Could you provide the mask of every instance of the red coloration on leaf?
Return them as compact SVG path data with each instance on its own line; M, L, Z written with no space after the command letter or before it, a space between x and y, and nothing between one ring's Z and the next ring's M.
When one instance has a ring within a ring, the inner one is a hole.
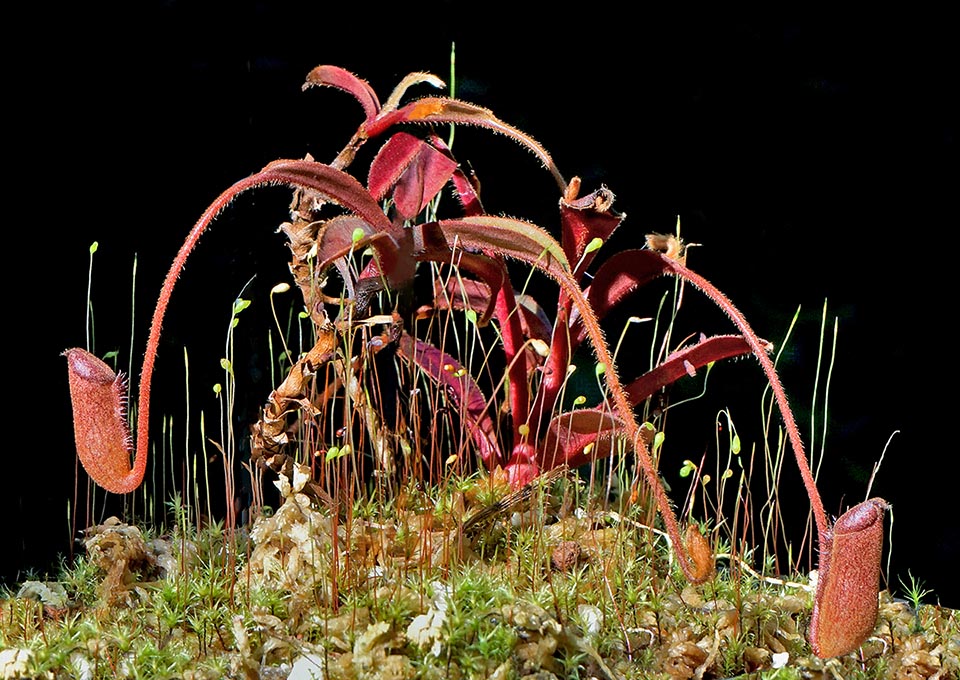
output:
M389 237L376 240L372 237L361 241L358 245L370 242L378 253L378 259L370 262L361 273L359 279L363 280L380 278L382 272L392 286L397 287L412 280L416 262L433 261L442 264L449 264L478 276L491 292L486 301L486 307L479 312L478 324L482 326L488 322L494 310L495 300L491 295L498 292L507 279L506 268L497 259L480 253L469 252L458 246L456 240L448 241L438 222L415 224L411 227L391 230ZM342 249L328 252L332 256L340 256L346 252ZM436 308L442 308L443 304L438 304Z
M372 196L381 201L396 184L402 174L410 165L416 157L424 143L421 139L407 133L401 132L394 135L383 145L371 164L368 174L368 188Z
M430 379L446 388L446 392L459 406L459 413L478 449L478 453L485 462L498 463L501 459L501 454L495 433L494 422L489 413L487 401L472 377L455 358L427 343L403 333L400 339L398 355L415 365ZM448 366L453 370L444 370Z
M511 218L484 215L456 220L442 220L439 224L448 242L453 242L454 237L462 246L521 260L536 267L553 278L558 279L569 276L570 266L560 246L550 234L541 228L531 223Z
M583 409L575 411L563 413L552 419L547 429L537 460L545 471L566 463L572 468L609 457L613 453L617 437L624 434L623 423L607 409Z
M469 177L458 167L455 171L452 178L457 198L460 202L465 216L477 216L483 214L484 210L479 197L479 181L476 181L473 175Z
M486 280L476 281L459 276L452 276L444 280L437 279L434 283L434 308L440 310L452 309L461 310L471 309L478 313L477 325L482 327L488 323L492 307L496 302L489 281L493 280L509 286L507 273L499 262L495 265L501 269L490 269L491 274L500 271L499 279L489 275ZM517 310L511 315L508 311L507 316L518 316L521 337L549 341L552 326L540 307L532 297L520 294L513 303L505 308ZM509 323L501 318L501 326L506 327ZM473 259L479 257L472 254Z
M394 202L400 216L404 219L412 219L424 209L437 195L452 176L456 163L428 145L423 144L420 152L401 177L393 193Z
M204 212L189 233L173 261L163 283L153 315L141 374L138 409L136 452L133 468L129 466L130 437L122 414L122 399L111 395L105 382L118 380L108 366L85 350L75 349L67 351L78 455L94 481L108 491L124 493L134 490L143 480L149 448L149 418L152 377L164 318L174 287L191 252L210 223L240 194L250 189L273 184L284 184L314 191L320 196L355 213L377 230L390 230L392 225L371 196L357 180L341 170L317 162L300 160L281 160L271 163L258 173L237 182L219 195Z
M393 226L370 193L351 175L325 164L313 161L297 160L281 160L270 163L259 173L234 185L226 194L231 194L231 198L245 189L272 183L281 183L296 187L313 189L332 202L345 208L363 219L377 230L388 230Z
M612 453L614 440L618 434L623 436L622 422L607 410L583 409L575 412L561 414L550 421L538 458L540 464L545 471L564 463L574 467L605 458ZM741 336L729 335L703 339L694 346L674 353L663 363L625 387L631 403L635 405L689 373L688 367L701 367L713 361L751 353L750 345ZM584 450L590 444L594 446L588 451Z
M742 336L728 335L703 340L695 346L674 352L661 364L625 387L631 404L637 405L661 389L710 362L751 353L753 348ZM631 292L665 273L664 259L658 254L643 250L630 250L613 255L601 266L586 293L598 317L602 318ZM551 342L551 356L544 370L544 378L534 411L539 410L541 404L553 402L565 378L564 369L571 353L575 351L587 336L575 306L571 312L574 319L569 334L558 329ZM562 317L558 312L558 322Z
M703 339L694 346L674 352L661 364L625 386L632 404L638 404L665 387L690 374L690 368L696 369L715 361L752 353L751 347L741 335L725 335Z
M364 220L352 214L344 214L332 218L322 223L316 239L317 246L315 258L321 271L328 267L334 259L341 258L351 250L365 247L372 237L378 233ZM359 229L362 234L359 240L354 240L355 232Z
M572 276L578 283L596 255L597 249L587 253L587 247L595 237L606 241L619 225L625 216L616 214L612 209L614 194L604 188L578 198L581 182L579 177L574 177L564 192L560 204L562 235L562 248L567 259L575 269ZM579 310L570 297L561 292L558 299L557 321L553 328L550 344L551 351L543 368L543 379L533 407L533 413L541 413L556 401L566 375L566 368L574 351L587 334L580 321L579 331L583 335L571 334L567 320L579 318ZM602 320L606 310L595 317Z
M590 285L586 290L587 298L599 319L603 319L611 310L633 292L668 272L664 259L657 253L648 250L630 249L613 254L599 267ZM579 316L575 311L572 315L571 334L576 348L586 337L586 331Z
M74 348L66 351L76 447L78 455L84 468L96 484L113 493L129 493L142 483L146 459L139 459L132 470L130 465L131 439L125 413L126 383L122 376L118 376L106 363L84 349Z
M485 307L479 312L478 325L486 325L494 311L496 301L495 297L504 285L509 286L508 274L502 261L482 253L468 252L454 239L448 239L441 227L440 223L433 222L413 226L410 230L414 244L416 260L421 261L432 261L454 265L479 277L488 288L491 296L487 299Z
M363 134L371 138L381 135L392 126L403 123L449 123L479 126L505 135L518 142L536 155L546 169L550 171L561 190L565 190L567 185L546 149L530 136L518 129L498 119L489 109L454 99L438 97L425 97L392 112L386 112L374 121L368 121L362 129Z
M542 380L531 411L542 422L542 414L551 413L566 379L571 355L571 341L568 325L568 313L571 306L570 301L561 295L556 314L556 321L550 332L549 342L550 350L542 369Z
M375 232L364 220L349 214L335 217L325 222L317 240L317 271L324 271L328 266L335 265L349 289L351 280L346 256L353 252L360 252L369 245L376 252L377 256L359 277L359 279L379 279L381 268L389 285L400 287L411 281L415 273L415 263L410 247L403 247L395 237L396 231L386 232ZM359 240L353 241L354 233L359 229L364 234ZM408 236L399 231L401 237Z
M521 442L513 447L511 457L505 468L509 482L514 489L518 489L532 482L541 472L540 468L536 461L536 448L527 442Z
M438 278L434 279L434 292L435 308L441 310L451 309L460 310L472 310L481 315L491 308L493 300L489 286L484 283L461 277L452 276L445 279ZM480 320L478 316L478 326Z
M270 163L258 174L235 186L232 191L241 186L240 191L256 185L279 182L302 188L312 189L328 200L347 209L363 221L354 223L358 226L365 222L371 229L362 226L366 234L371 231L388 234L390 238L373 242L373 236L359 243L357 248L371 243L383 262L386 279L391 285L402 286L413 278L415 267L411 245L404 242L411 237L409 231L395 227L381 210L376 200L354 177L340 170L324 164L312 161L285 161ZM372 261L360 278L375 278L379 276L381 264ZM349 243L344 246L346 233L334 237L336 226L331 237L341 253L345 247L349 252ZM345 215L338 228L345 232L346 221L355 219ZM328 251L324 261L328 263L335 257ZM334 218L328 221L338 225ZM351 237L353 228L349 228Z
M517 294L516 299L522 332L525 337L549 342L552 330L552 324L543 309L531 295Z
M315 68L309 73L303 86L304 90L312 86L328 86L340 89L353 95L362 106L368 122L373 120L380 111L380 104L375 92L369 84L343 68L327 65L322 65Z
M380 200L392 189L396 208L401 219L410 220L420 213L450 179L457 166L456 162L424 141L407 133L400 132L396 134L383 146L371 165L368 177L368 184L371 194Z
M463 211L463 216L477 216L483 214L484 210L480 200L480 184L475 174L471 172L469 178L459 166L453 171L452 182ZM443 140L436 135L430 135L429 139L432 146L453 158L452 153Z
M608 189L602 188L580 198L570 197L561 199L560 208L563 248L568 260L576 266L575 276L579 277L586 271L599 250L584 254L587 245L595 238L599 238L606 242L626 216L612 212L614 196Z
M810 640L813 651L819 658L830 658L855 651L875 629L878 613L878 599L883 537L883 512L890 506L883 499L873 498L851 508L837 520L828 534L820 536L820 562L818 582L810 628Z

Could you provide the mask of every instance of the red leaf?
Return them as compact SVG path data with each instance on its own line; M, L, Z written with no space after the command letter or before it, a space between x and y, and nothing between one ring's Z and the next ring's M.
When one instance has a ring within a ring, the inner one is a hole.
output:
M480 200L480 182L473 173L468 177L459 166L454 171L452 179L457 197L461 204L465 216L475 216L483 214L484 210ZM429 135L430 143L437 149L452 157L452 153L443 141L436 135Z
M376 251L376 257L359 277L358 279L379 278L381 270L390 285L401 286L410 281L415 273L415 263L409 243L398 242L392 233L376 232L362 219L354 215L340 215L326 221L317 239L317 270L322 271L334 264L349 287L351 279L348 264L344 258L352 252L360 252L369 245ZM364 235L358 240L354 241L354 234L359 229Z
M752 353L751 347L741 335L723 335L701 340L698 344L672 353L664 362L627 385L626 389L631 403L637 405L661 389L688 375L690 367L697 369L711 362Z
M427 377L445 388L447 393L459 406L459 415L470 431L470 435L477 447L482 460L488 463L501 461L501 452L496 438L494 422L490 414L486 399L468 371L464 370L457 360L434 346L412 337L404 331L400 339L398 355L420 368Z
M327 65L322 65L315 68L309 73L303 87L304 91L313 86L328 86L337 88L353 95L361 105L364 111L367 123L372 121L380 111L380 104L375 92L368 83L343 68Z
M438 223L447 243L456 242L467 248L474 248L527 262L555 279L569 278L570 266L559 243L547 232L534 224L511 218L484 215L456 220L443 220Z
M489 286L482 282L455 276L450 276L444 281L437 277L434 281L434 292L435 308L441 310L451 309L460 310L472 310L481 314L492 307L493 299Z
M396 134L383 146L370 167L368 183L371 194L381 200L392 188L394 202L400 216L404 220L411 219L420 213L450 179L457 166L455 161L422 140L407 133Z
M619 303L638 288L669 272L665 259L653 251L637 249L631 249L616 253L610 257L600 266L585 293L598 319L602 319ZM586 338L586 332L575 309L571 317L571 334L574 349Z
M432 261L451 264L477 275L489 289L490 294L478 320L478 325L486 325L493 313L496 302L496 296L504 284L510 285L505 265L496 258L480 253L467 252L455 239L448 240L439 223L432 222L416 225L410 229L415 246L415 256L418 261Z
M480 201L479 194L480 187L479 182L472 174L470 178L458 167L454 172L452 178L457 198L460 202L465 216L477 216L484 213L484 209Z
M500 120L488 109L467 102L441 97L426 97L415 101L395 111L385 113L372 122L368 120L362 132L370 138L378 136L394 125L402 123L449 123L480 126L505 135L518 142L536 155L546 169L550 171L562 192L566 187L566 183L546 149L530 136L518 129Z
M587 245L595 238L601 238L605 243L626 216L617 214L612 211L613 193L604 187L581 198L571 197L561 199L560 212L562 231L562 244L568 260L576 266L575 277L579 280L582 273L587 269L597 253L597 250L584 254ZM569 187L579 187L579 178L574 177Z
M368 188L373 197L381 201L396 184L403 173L415 159L424 143L421 139L407 133L401 132L394 135L383 145L371 164L368 175Z
M550 331L549 342L549 353L542 368L542 377L537 395L531 409L531 413L535 414L540 419L553 410L553 406L565 382L571 354L571 348L569 328L567 320L571 304L567 303L558 304L556 322ZM561 301L566 296L561 295Z
M605 458L613 453L617 436L624 433L622 421L614 416L608 409L592 408L563 413L552 419L548 427L539 450L539 461L542 469L549 470L565 463L574 467Z
M525 337L532 339L538 339L548 343L552 334L553 326L543 309L531 295L517 294L516 299L516 308L519 313L522 332Z
M457 166L456 162L424 143L414 161L401 176L393 195L394 201L400 217L404 219L412 219L424 209L436 196L451 177Z
M230 194L235 195L246 189L270 183L280 183L313 189L323 195L326 199L343 207L359 216L378 231L386 231L391 229L392 225L372 195L352 176L328 165L313 161L299 160L279 160L269 164L255 175L234 185L225 195ZM217 206L222 202L218 200L212 206Z

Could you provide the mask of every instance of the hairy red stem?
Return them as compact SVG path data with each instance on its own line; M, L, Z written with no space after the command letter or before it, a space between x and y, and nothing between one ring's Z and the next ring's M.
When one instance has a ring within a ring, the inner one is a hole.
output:
M724 294L703 277L689 269L676 260L660 254L666 264L668 272L686 280L699 289L718 305L740 331L761 365L771 387L798 465L800 473L811 503L819 536L822 538L828 534L830 527L819 492L816 486L797 426L785 392L772 362L761 340L753 330L743 315Z
M299 160L283 160L272 163L258 173L239 181L219 195L204 212L188 235L173 261L162 286L152 319L140 376L136 446L133 468L129 467L129 439L123 412L103 389L116 390L115 376L106 364L84 350L67 350L76 442L84 468L97 484L113 493L129 493L141 485L145 472L149 447L149 424L151 387L163 322L173 290L191 252L210 223L240 194L247 190L267 185L285 185L314 190L361 217L377 229L388 229L392 226L377 204L355 178L325 164Z

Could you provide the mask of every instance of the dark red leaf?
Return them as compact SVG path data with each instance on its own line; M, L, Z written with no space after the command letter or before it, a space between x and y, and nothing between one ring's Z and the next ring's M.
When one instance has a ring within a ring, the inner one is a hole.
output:
M459 415L466 425L483 461L487 463L496 463L502 460L501 453L496 437L494 423L489 411L487 400L471 376L457 360L434 346L412 337L404 332L400 338L398 356L414 364L430 379L442 386L459 407Z
M383 146L371 165L369 173L368 186L372 195L381 200L392 188L394 201L401 219L412 219L436 196L451 177L457 166L455 161L422 140L407 133L401 132L396 134Z
M401 176L393 195L395 205L401 218L408 220L413 218L418 214L434 199L451 177L457 166L455 162L427 144L423 144L417 157Z
M434 307L439 310L453 309L458 310L472 310L480 314L491 307L493 299L489 286L481 282L461 277L451 276L442 281L439 277L434 280Z
M359 279L380 278L381 269L388 283L394 286L401 286L410 281L415 273L415 261L410 250L409 243L406 247L394 237L393 233L375 231L365 221L354 215L340 215L325 222L317 239L317 270L322 271L331 265L336 266L345 282L350 285L349 267L345 259L350 253L362 252L368 245L374 249L377 258L370 264L377 265L361 274ZM358 229L362 234L361 238L354 240L354 236Z
M565 463L574 467L605 458L613 454L618 436L624 433L622 421L614 416L608 409L592 408L563 413L552 419L549 424L538 453L539 462L542 469L549 470Z
M538 419L537 428L545 415L553 412L554 405L566 379L571 353L569 326L567 321L569 310L572 305L566 303L558 305L556 321L550 333L549 342L550 350L542 368L542 375L539 389L532 406L531 411Z
M441 224L436 222L414 225L410 230L415 246L415 256L418 261L432 261L451 264L475 274L484 282L490 291L486 306L479 313L478 325L485 325L493 314L496 296L504 284L509 285L508 275L504 264L496 258L480 253L468 252L454 239L449 239L441 228Z
M532 339L538 339L548 343L552 334L553 326L543 309L532 296L520 294L516 296L516 308L519 313L522 333L526 337Z
M447 243L458 243L462 246L521 260L539 269L556 280L569 278L570 266L559 243L547 232L534 224L512 218L483 215L455 220L443 220L438 223Z
M391 137L381 148L372 162L368 174L368 188L372 196L378 200L382 200L398 181L403 173L415 159L424 143L421 139L407 133L399 132Z
M627 385L626 389L631 403L635 405L643 401L663 388L690 374L690 368L697 369L715 361L752 353L752 349L748 342L740 335L724 335L703 339L695 345L672 353L664 362Z
M475 216L483 214L484 210L480 200L480 182L472 172L469 178L459 166L454 171L452 179L456 195L462 206L464 216ZM429 135L430 143L437 149L452 156L451 152L444 142L436 135Z
M464 216L478 216L485 212L479 197L479 182L472 174L469 178L459 166L454 172L452 178L457 198L461 204Z
M584 254L587 245L595 238L601 238L605 243L626 216L617 214L612 209L614 194L604 187L581 198L565 197L561 200L560 209L563 248L569 262L575 266L574 276L579 280L599 251L597 250ZM569 187L579 187L579 178L574 177Z
M610 257L600 266L585 293L598 319L602 319L618 304L637 289L662 275L669 273L666 259L653 251L637 249L631 249L616 253ZM586 332L575 308L571 316L571 336L574 349L586 338Z

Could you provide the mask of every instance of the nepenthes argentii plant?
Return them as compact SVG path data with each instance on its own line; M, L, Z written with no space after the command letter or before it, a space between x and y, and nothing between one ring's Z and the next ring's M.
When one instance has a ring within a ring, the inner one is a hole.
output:
M381 474L393 474L396 459L410 450L410 402L403 399L424 382L443 398L426 410L455 412L463 436L454 446L459 459L474 455L486 469L502 469L513 486L522 487L547 470L596 462L624 447L635 455L643 482L651 492L686 578L697 584L714 575L713 555L707 540L693 524L682 530L650 453L651 428L637 420L636 408L677 380L717 360L753 354L766 375L809 496L818 533L821 562L810 632L813 651L822 658L853 652L872 631L877 618L884 501L875 497L852 508L832 523L827 519L787 397L769 355L770 345L758 337L732 301L687 265L683 243L675 236L650 235L646 247L615 253L586 277L599 249L624 220L613 208L614 195L605 187L583 194L578 177L567 181L539 142L479 106L453 98L429 96L403 102L414 85L444 86L434 75L411 73L382 104L369 84L337 66L319 66L309 74L305 86L332 86L352 95L363 108L364 120L342 151L328 164L311 160L279 160L228 188L207 208L185 240L164 281L153 316L140 379L135 447L126 422L124 382L100 359L80 348L66 350L78 456L94 482L113 493L130 493L142 483L148 456L151 385L164 316L185 262L207 227L239 194L266 185L288 185L295 190L290 220L281 226L293 255L289 266L315 330L315 344L292 364L288 374L269 396L252 433L252 460L288 476L296 462L291 447L291 421L318 421L335 399L341 405L354 452L367 447ZM724 311L737 331L680 346L646 374L623 381L601 327L604 317L636 290L662 276L676 277L699 290ZM534 154L555 181L558 190L560 241L538 225L486 211L476 179L464 170L436 129L447 124L479 127L509 137ZM460 312L477 328L493 327L503 375L484 389L476 374L493 365L484 360L480 368L430 320ZM592 348L607 396L599 406L571 409L558 407L575 351L585 342ZM518 261L554 280L559 289L553 320L512 282L507 260ZM380 144L364 178L350 172L360 148ZM384 356L398 366L396 384L389 387L374 368ZM418 299L414 278L428 266L432 277L428 299ZM449 187L457 199L451 215L438 213L438 199ZM318 477L324 475L323 459L309 461Z

